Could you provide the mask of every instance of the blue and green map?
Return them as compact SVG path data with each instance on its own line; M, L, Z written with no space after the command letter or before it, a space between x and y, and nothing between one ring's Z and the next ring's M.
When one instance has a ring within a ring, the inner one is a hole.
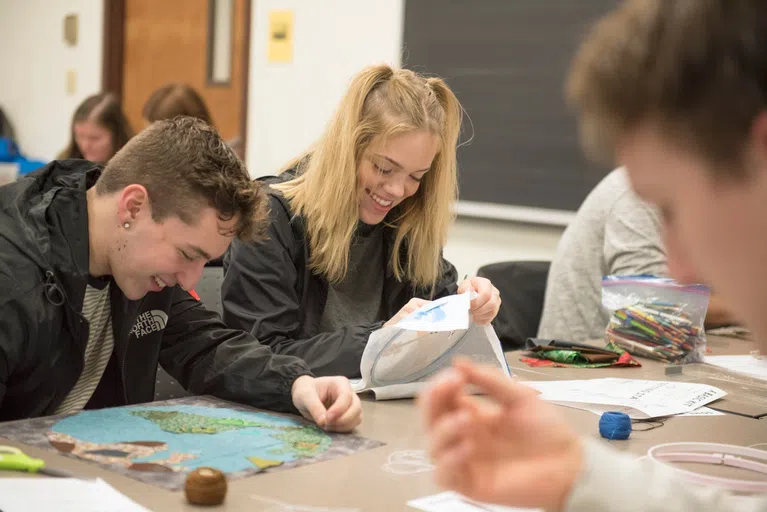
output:
M378 446L382 443L348 434L331 434L298 417L268 413L204 397L187 397L180 399L135 406L86 411L64 417L41 418L15 422L16 428L12 429L0 424L0 435L28 444L53 448L68 456L90 461L146 482L172 489L181 489L187 472L202 466L213 467L226 473L230 479L297 466L346 455ZM50 423L37 429L28 427L47 419ZM33 431L44 437L31 439Z

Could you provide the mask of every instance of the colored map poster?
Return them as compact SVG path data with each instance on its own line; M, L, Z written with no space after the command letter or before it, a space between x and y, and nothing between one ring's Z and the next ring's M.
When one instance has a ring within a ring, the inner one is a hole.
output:
M86 460L144 482L173 490L182 488L188 471L208 465L225 472L229 480L250 476L261 472L285 469L348 455L384 444L349 434L328 433L297 417L264 412L207 397L187 397L164 402L81 412L70 416L48 417L0 424L0 435L25 444L57 450L67 456Z

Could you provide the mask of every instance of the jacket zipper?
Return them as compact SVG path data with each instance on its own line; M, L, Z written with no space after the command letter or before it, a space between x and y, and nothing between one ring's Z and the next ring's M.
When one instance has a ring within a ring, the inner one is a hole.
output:
M121 355L120 366L120 374L121 380L123 387L123 395L125 404L129 404L128 396L126 376L125 370L127 355L129 349L130 333L131 326L128 326L128 332L126 336L125 349Z
M132 328L132 324L128 326L128 331L125 337L125 348L123 352L120 356L120 371L121 381L123 385L123 394L126 405L129 403L128 396L126 376L126 370L125 372L128 350L129 352L130 334L130 329ZM141 301L135 311L141 311L144 303L144 299L141 299Z
M125 375L125 364L127 357L127 348L126 346L125 355L122 359L121 364L121 379L123 386L123 394L125 403L127 404L129 403L128 398L127 387Z
M51 304L57 307L64 307L75 316L80 325L76 328L70 315L65 312L66 319L70 329L77 339L78 345L83 345L82 334L83 325L87 324L87 320L82 313L75 310L64 291L57 281L55 274L52 270L46 270L45 274L44 291L46 298ZM87 337L81 354L82 360L82 366L80 373L85 370L85 347L87 347ZM57 299L53 293L57 293L61 296Z

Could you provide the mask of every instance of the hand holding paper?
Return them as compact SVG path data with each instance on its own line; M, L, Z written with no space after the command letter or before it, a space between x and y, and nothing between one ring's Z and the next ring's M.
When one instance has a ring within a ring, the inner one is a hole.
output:
M387 399L413 397L425 384L426 380L440 370L448 366L456 355L464 355L476 361L494 365L509 374L500 343L491 325L481 326L471 323L469 311L473 292L445 297L432 302L426 302L420 307L393 325L389 323L383 328L371 334L363 354L360 367L361 379L352 384L356 392L371 390L378 399Z
M416 298L412 298L406 305L401 308L399 312L394 315L391 319L384 324L384 327L392 326L395 325L418 309L425 305L431 302L424 299Z
M468 329L470 322L469 317L470 293L444 297L432 302L427 302L422 306L397 323L396 327L409 330L437 332Z
M497 316L501 303L500 292L488 279L481 277L473 277L459 282L458 294L463 294L467 292L472 292L470 307L470 312L474 323L480 325L487 325Z

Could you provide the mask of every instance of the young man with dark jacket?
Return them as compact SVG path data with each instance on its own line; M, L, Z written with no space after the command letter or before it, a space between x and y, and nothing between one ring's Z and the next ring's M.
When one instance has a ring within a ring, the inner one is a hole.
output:
M265 193L249 178L248 171L212 128L190 117L155 123L134 138L102 168L81 160L57 161L0 190L0 421L152 401L158 362L188 390L277 411L297 411L329 430L347 431L360 424L360 402L344 377L314 378L302 359L276 354L245 332L227 329L216 313L206 310L192 291L206 262L223 254L233 237L251 240L261 237L267 214Z

